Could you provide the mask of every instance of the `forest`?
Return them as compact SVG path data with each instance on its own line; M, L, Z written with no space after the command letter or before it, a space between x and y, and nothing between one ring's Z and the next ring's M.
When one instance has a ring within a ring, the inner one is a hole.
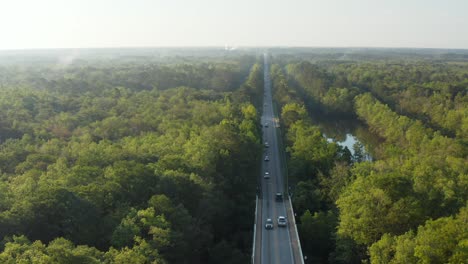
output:
M368 52L358 54L330 53L309 54L296 50L286 54L278 52L271 57L274 62L271 71L275 99L281 115L282 129L288 160L289 183L293 189L293 205L298 217L297 221L303 252L311 263L464 263L468 257L468 159L468 62L465 56L449 56L436 53L408 55L405 50L399 54ZM365 160L359 148L352 154L348 148L326 140L319 128L313 121L313 116L321 116L330 119L344 118L353 122L363 122L369 131L383 139L376 148L373 160Z
M263 86L263 70L259 58L251 54L197 56L179 55L152 56L128 51L123 55L115 57L91 52L73 60L63 59L61 54L29 54L0 62L0 263L247 263L250 256L256 181L261 148L258 105Z
M202 49L100 49L75 52L65 51L0 52L0 263L249 263L251 255L256 192L262 155L260 116L263 103L263 52L256 49L233 51ZM309 263L462 263L468 258L468 54L463 50L270 48L268 52L275 108L279 114L282 140L285 146L289 186L303 253ZM317 116L332 120L345 119L352 123L361 123L380 140L372 150L372 159L365 159L369 146L357 144L351 149L328 140L315 120Z

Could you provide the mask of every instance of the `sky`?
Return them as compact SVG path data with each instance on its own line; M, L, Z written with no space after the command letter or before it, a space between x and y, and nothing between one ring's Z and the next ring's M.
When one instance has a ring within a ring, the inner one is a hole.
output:
M155 47L234 46L367 47L468 48L468 0L233 0L229 1L219 0L7 0L0 0L0 49L85 48L114 47Z

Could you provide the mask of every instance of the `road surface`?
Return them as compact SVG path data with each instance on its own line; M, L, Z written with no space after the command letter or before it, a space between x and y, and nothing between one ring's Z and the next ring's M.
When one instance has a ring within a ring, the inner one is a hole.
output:
M264 147L263 160L268 155L269 161L262 161L262 172L260 193L257 208L257 218L256 229L254 263L269 264L303 263L301 258L299 242L295 228L295 222L292 215L292 212L285 188L281 160L282 150L279 149L277 133L280 133L276 125L277 118L274 114L273 107L271 86L268 59L265 54L264 61L264 80L265 84L263 113L261 119L263 133ZM279 227L277 220L279 216L286 216L288 224L287 227ZM266 230L265 225L267 218L272 219L274 224L273 229ZM283 197L282 201L277 201L276 196L277 193L281 193ZM264 178L265 172L269 172L269 178ZM264 145L268 142L268 148Z

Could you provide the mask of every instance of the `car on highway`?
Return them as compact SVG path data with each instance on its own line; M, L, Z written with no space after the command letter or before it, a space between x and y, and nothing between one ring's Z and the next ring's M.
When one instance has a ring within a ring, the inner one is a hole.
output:
M267 149L269 147L269 143L267 142L265 142L264 145Z
M270 160L268 155L266 155L264 159L265 162L266 160L266 162Z
M277 221L278 223L278 227L286 227L287 225L287 221L285 216L279 216Z
M265 226L266 229L273 229L273 225L274 227L272 219L268 218L266 221Z
M271 178L270 177L270 174L267 170L264 174L264 178L267 179Z
M277 192L275 195L275 199L278 203L279 202L283 201L283 196L281 192Z
M270 126L269 125L267 121L264 125L266 127Z

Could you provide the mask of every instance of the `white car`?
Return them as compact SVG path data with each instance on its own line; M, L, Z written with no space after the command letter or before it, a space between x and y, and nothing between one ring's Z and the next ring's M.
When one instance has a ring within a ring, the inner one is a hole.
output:
M271 178L270 177L270 174L267 170L264 174L264 178L267 179Z
M268 229L273 229L273 223L272 219L268 218L266 221L265 228Z
M278 219L278 226L281 227L285 227L287 226L287 222L286 217L282 216L279 216Z
M264 145L267 149L269 147L269 143L267 142L265 142Z
M264 159L264 161L268 162L270 160L268 155L266 155Z

